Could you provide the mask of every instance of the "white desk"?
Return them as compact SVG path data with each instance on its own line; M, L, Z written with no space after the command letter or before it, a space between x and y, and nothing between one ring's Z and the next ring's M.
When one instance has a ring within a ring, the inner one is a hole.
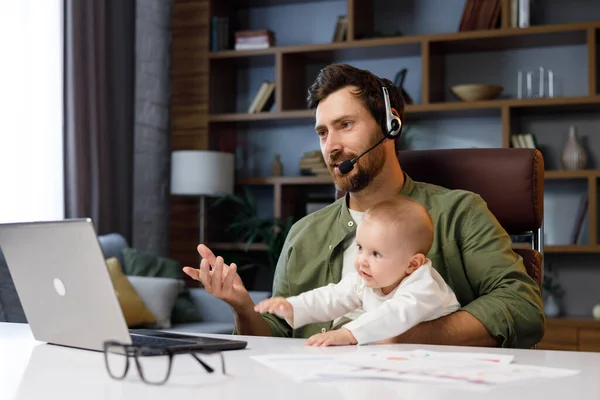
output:
M228 352L225 356L228 375L208 374L188 355L178 355L174 362L174 369L170 380L163 386L150 386L140 381L135 368L131 368L125 381L113 381L106 372L102 353L49 345L34 341L28 325L0 323L0 400L16 399L21 400L56 398L63 400L78 399L137 399L152 400L217 399L221 400L260 399L405 399L527 399L562 400L575 397L579 400L600 399L600 353L563 352L555 351L490 349L402 345L386 346L311 348L304 346L304 340L256 337L241 337L249 342L248 349ZM560 379L523 383L500 387L485 393L480 393L442 387L437 385L368 380L355 381L343 380L324 382L299 383L250 359L249 355L273 353L303 353L372 351L377 348L410 350L420 348L443 351L495 352L514 355L516 363L530 364L582 370L579 375ZM223 335L206 336L228 337Z

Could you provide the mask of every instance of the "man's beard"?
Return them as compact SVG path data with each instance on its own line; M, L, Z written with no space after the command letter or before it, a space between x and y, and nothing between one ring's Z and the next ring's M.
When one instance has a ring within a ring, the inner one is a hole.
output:
M334 164L338 164L345 160L349 160L358 156L358 154L338 153L329 157L328 163L328 167L333 178L334 183L338 190L349 192L358 192L366 188L381 171L386 160L385 148L382 146L377 146L358 160L353 169L347 174L343 175L335 170ZM375 141L365 148L369 149L373 145L377 142Z

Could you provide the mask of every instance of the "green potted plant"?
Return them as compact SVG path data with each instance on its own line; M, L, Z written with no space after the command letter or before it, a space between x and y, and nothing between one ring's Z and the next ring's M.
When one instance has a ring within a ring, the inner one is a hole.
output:
M293 223L293 218L289 217L285 219L279 218L263 218L258 216L256 201L250 190L245 186L241 194L226 195L214 201L213 206L217 206L226 203L234 206L233 219L226 229L233 241L245 243L244 252L249 252L251 244L260 243L266 245L266 253L267 259L266 263L262 262L259 257L246 257L251 261L238 267L241 273L254 269L253 283L270 290L274 272L286 238Z

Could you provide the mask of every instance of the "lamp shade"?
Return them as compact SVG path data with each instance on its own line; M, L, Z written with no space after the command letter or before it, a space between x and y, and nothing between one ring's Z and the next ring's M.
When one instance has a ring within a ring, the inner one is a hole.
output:
M189 195L216 196L233 193L234 185L234 154L215 151L182 150L172 152L171 177L171 193L178 195Z

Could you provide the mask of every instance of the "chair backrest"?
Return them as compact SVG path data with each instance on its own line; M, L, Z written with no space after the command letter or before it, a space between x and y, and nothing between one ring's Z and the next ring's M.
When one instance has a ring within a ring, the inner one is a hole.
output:
M542 227L544 203L544 164L541 152L535 149L491 148L470 148L465 149L415 150L400 151L398 157L403 170L414 180L433 184L452 189L463 189L479 194L486 202L490 210L509 234L514 235L538 231ZM522 256L529 275L541 286L543 277L541 254L535 250L523 249L514 249ZM336 199L345 193L337 191Z

